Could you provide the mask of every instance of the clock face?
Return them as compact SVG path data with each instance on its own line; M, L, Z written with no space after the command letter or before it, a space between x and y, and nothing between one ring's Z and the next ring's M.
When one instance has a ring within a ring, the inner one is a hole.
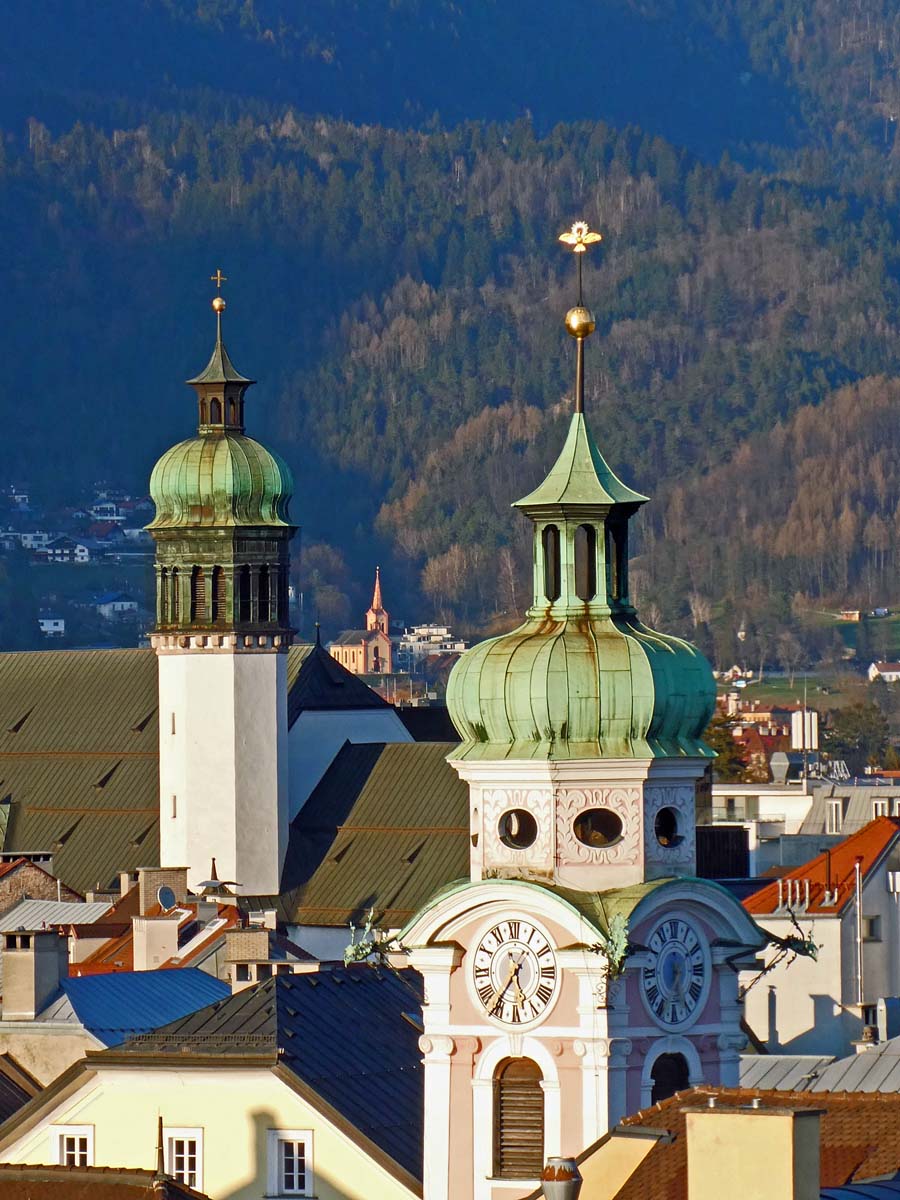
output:
M710 967L705 943L687 920L679 917L663 919L655 928L647 941L651 959L641 970L640 980L642 993L646 1006L658 1024L668 1027L684 1026L695 1018L706 995L710 978Z
M524 920L510 919L500 921L485 933L476 946L472 960L472 979L477 996L489 1016L504 1023L513 1025L530 1023L542 1016L556 993L558 982L558 970L552 946L542 932Z

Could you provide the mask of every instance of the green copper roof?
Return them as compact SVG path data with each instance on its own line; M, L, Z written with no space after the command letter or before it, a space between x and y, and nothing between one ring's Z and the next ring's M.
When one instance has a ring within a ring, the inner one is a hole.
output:
M290 470L280 457L243 434L221 433L197 436L186 440L168 450L156 463L150 479L150 494L156 506L156 517L146 528L150 530L218 526L290 526L288 507L293 485Z
M212 384L229 382L251 384L255 382L243 376L234 368L221 337L221 328L211 357L206 367L200 374L186 381L190 385Z
M700 739L714 708L715 688L710 667L703 655L686 641L652 632L630 611L556 619L534 615L512 633L477 644L464 654L453 669L447 687L449 713L464 743L454 758L567 760L588 758L711 757L712 753Z
M582 413L575 413L572 417L566 441L559 457L546 478L533 492L515 503L515 507L526 509L563 505L585 505L644 504L648 498L627 487L611 470L596 445Z

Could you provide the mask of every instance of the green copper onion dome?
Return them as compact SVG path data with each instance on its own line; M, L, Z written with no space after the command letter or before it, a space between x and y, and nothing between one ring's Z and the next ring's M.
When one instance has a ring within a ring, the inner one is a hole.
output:
M534 524L534 599L523 624L511 633L480 643L463 654L449 677L447 699L450 715L463 743L453 759L542 759L714 757L701 738L714 709L715 687L709 663L694 646L678 638L654 632L641 622L628 596L628 521L647 499L618 480L599 452L583 415L584 340L593 330L593 316L580 306L586 316L566 323L577 343L576 405L563 451L542 485L516 504Z
M207 526L289 526L288 507L293 485L290 470L280 457L243 433L223 433L190 438L169 449L156 463L150 479L150 493L156 507L156 515L148 529Z
M156 507L155 519L146 527L150 530L208 527L261 526L291 527L288 509L293 487L292 474L282 458L244 434L244 394L254 381L239 374L232 364L222 340L221 318L226 302L218 295L212 304L217 318L217 339L212 355L204 371L188 381L198 395L199 433L169 449L157 462L150 478L150 493Z

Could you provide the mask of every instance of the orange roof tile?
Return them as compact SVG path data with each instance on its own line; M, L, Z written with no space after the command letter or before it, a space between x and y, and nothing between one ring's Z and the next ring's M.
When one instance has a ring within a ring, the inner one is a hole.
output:
M623 1128L642 1126L674 1133L674 1140L659 1141L616 1195L613 1200L687 1200L687 1162L685 1108L705 1105L710 1094L715 1096L718 1107L748 1106L752 1098L761 1097L764 1107L809 1108L823 1110L821 1130L820 1187L836 1187L857 1180L893 1175L900 1166L900 1093L820 1093L734 1089L701 1086L681 1093L623 1120Z
M754 915L775 913L779 907L779 896L787 896L786 882L798 881L802 888L801 894L805 901L806 881L809 881L809 902L805 912L838 915L854 897L855 865L859 859L863 880L877 866L900 835L900 818L878 817L831 849L781 876L781 891L778 882L770 884L743 901L746 910ZM835 888L837 892L837 903L833 903ZM826 896L826 889L830 886L831 895Z
M120 935L111 938L81 962L70 964L70 974L81 976L130 971L134 970L134 950L133 925L129 923L127 930ZM225 930L241 923L241 914L235 905L222 903L218 908L218 919L225 919L226 924L208 931L208 937L200 940L186 956L176 955L160 965L160 970L190 966L214 942L224 937ZM179 933L196 919L196 905L185 903L177 907L187 913L179 923ZM152 905L144 916L157 917L164 914L159 905ZM83 937L91 937L90 926L81 926L78 933ZM105 918L98 926L98 931L109 923ZM125 906L121 901L116 911L121 914Z

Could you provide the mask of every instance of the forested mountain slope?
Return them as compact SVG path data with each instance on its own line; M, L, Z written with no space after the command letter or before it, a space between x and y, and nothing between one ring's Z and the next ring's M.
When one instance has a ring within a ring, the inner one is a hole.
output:
M393 554L392 573L414 616L417 589L461 620L509 619L525 600L528 549L508 505L547 469L560 444L574 363L560 320L572 297L571 266L555 234L583 214L606 238L585 276L599 331L589 344L588 407L597 438L615 468L656 499L642 524L642 594L689 625L681 584L703 597L764 609L773 597L864 598L897 575L896 489L861 488L850 505L865 549L826 564L822 556L761 551L793 517L785 499L798 482L790 455L760 450L845 385L885 398L878 420L897 425L893 384L865 380L899 373L900 226L890 113L895 39L888 6L854 0L839 11L830 1L650 0L587 5L578 35L539 4L360 3L298 6L277 0L127 0L113 4L50 0L36 7L53 19L35 23L35 6L13 1L0 87L0 228L3 232L3 418L0 478L26 475L38 496L58 501L101 477L140 490L157 453L192 428L191 394L178 383L203 366L212 336L208 275L219 264L229 277L226 334L237 367L263 381L248 397L249 428L283 448L298 478L295 514L306 530L308 586L327 621L346 620L377 557ZM752 455L755 493L742 524L701 499L710 480L726 496L746 478L741 455ZM842 441L816 448L821 477L842 477ZM690 78L670 78L650 49L665 40ZM630 92L610 85L603 63L623 76L644 56ZM518 82L535 101L533 119L496 122L521 110ZM757 89L746 128L735 96Z

